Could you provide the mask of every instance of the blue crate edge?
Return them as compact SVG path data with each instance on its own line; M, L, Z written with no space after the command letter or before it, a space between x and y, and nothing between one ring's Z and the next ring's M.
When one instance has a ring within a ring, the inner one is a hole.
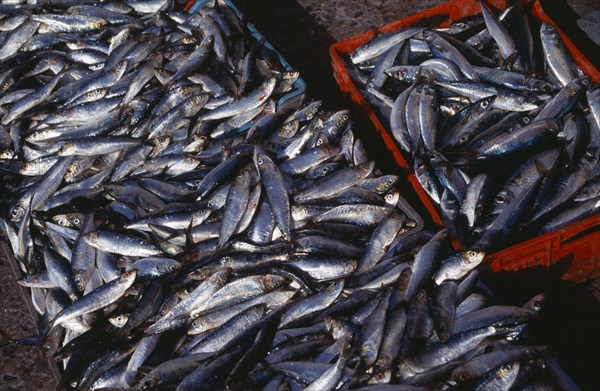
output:
M307 86L303 79L299 77L293 84L294 91L278 99L277 104L278 106L291 99L305 92ZM279 60L285 71L292 71L293 69L291 66L279 52L265 39L263 45L268 49L277 54ZM254 26L252 23L246 22L246 26L251 34L257 42L261 41L264 37ZM224 0L224 2L237 16L238 20L242 20L243 15L239 9L229 0ZM207 0L197 0L195 4L189 9L188 13L193 13L198 11Z

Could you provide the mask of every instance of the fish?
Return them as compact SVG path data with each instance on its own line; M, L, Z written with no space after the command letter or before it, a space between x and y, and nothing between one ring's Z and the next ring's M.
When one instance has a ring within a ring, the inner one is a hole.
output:
M23 274L19 284L28 287L41 318L40 331L30 339L62 370L59 387L135 389L256 389L289 384L310 389L346 389L405 385L386 384L406 379L431 389L447 383L467 353L473 360L487 352L475 343L487 335L505 341L539 319L531 309L494 304L474 287L484 251L451 249L449 230L425 231L425 220L403 196L400 175L378 166L371 158L350 110L325 111L323 103L304 98L294 73L230 6L221 0L204 3L196 14L177 12L172 1L132 1L96 5L55 2L51 6L12 12L0 67L3 95L0 109L2 136L3 201L0 226ZM402 100L395 111L417 132L407 145L438 149L440 137L420 134L445 124L438 101L449 98L446 90L420 76L406 96L418 117L407 118ZM380 68L395 65L396 55L410 59L408 50L426 28L416 27L383 38L354 57L363 66L379 57L396 42L404 41L404 49L388 53ZM472 173L462 167L446 173L450 158L434 158L431 177L443 186L441 193L462 200ZM461 71L445 58L425 64L457 79ZM384 77L371 79L374 88L398 82ZM414 151L418 159L436 154ZM485 373L473 381L498 378ZM452 46L452 39L439 32L439 36ZM483 190L468 199L471 206Z

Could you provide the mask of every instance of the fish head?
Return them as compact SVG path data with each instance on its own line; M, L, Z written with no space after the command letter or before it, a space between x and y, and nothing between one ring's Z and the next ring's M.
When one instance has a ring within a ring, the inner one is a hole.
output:
M286 81L294 81L300 76L300 72L296 71L288 71L281 73L279 76L280 79Z
M519 361L515 361L513 362L507 363L501 366L496 372L496 373L500 378L504 379L508 379L513 377L519 371L520 365Z
M256 165L258 168L260 172L264 172L267 168L268 162L270 160L268 156L265 154L261 152L257 152L256 154L255 161Z
M134 281L137 275L137 271L136 270L132 270L124 273L119 277L118 281L121 283L130 283Z
M286 280L284 277L273 275L268 275L266 276L259 276L259 280L265 292L266 291L271 291L278 287L282 285Z
M58 56L54 56L48 60L49 65L51 70L54 74L56 74L63 70L65 66L65 62L64 59ZM60 75L61 78L64 73Z
M391 68L384 71L384 73L391 77L401 80L408 76L406 71L405 71L403 67L399 66L396 66Z
M170 260L161 266L161 271L164 273L172 273L182 268L182 264L174 260Z
M335 168L335 166L330 164L326 164L315 168L315 170L306 177L311 178L320 178L325 176L332 172Z
M329 316L326 316L324 320L325 326L328 331L333 334L340 330L343 327L340 320L337 319Z
M202 107L207 103L209 99L209 95L205 93L204 93L193 96L190 100L192 104L197 107Z
M479 107L484 110L491 108L493 106L493 102L496 100L497 96L495 95L491 95L480 100L479 103Z
M375 372L373 376L369 379L368 384L386 384L390 383L391 379L392 372L390 368L386 370L378 370L373 372Z
M383 182L376 186L375 190L377 191L375 192L381 193L385 192L390 189L396 184L399 179L399 177L394 175L388 175Z
M64 178L66 182L70 182L74 179L78 172L80 166L82 162L77 160L75 160L70 163L65 172L65 174ZM71 145L66 149L72 149L72 144L72 143L67 143ZM66 143L63 148L67 146L67 144ZM69 155L64 155L67 156Z
M402 380L409 378L417 374L416 373L416 372L409 367L405 361L402 361L396 366L394 374L397 379Z
M204 319L202 319L202 316L198 316L191 324L190 328L189 328L187 334L192 335L199 334L206 331L204 326L206 323ZM193 314L196 315L198 314Z
M14 222L20 222L23 218L26 212L26 208L24 203L20 200L14 207L11 212L11 221Z
M331 117L331 120L336 122L337 125L342 126L349 120L349 116L350 112L349 110L341 110L337 112Z
M207 136L203 135L194 134L194 141L204 144L205 144L209 141Z
M67 142L58 150L57 155L60 156L69 156L73 153L75 146L73 142ZM74 163L75 165L74 161L69 167L70 169Z
M533 297L530 301L523 306L523 308L531 310L536 312L540 312L545 302L546 298L546 294L542 293Z
M400 192L398 191L392 191L384 195L384 200L386 204L392 206L396 206L398 202L400 199Z
M427 43L431 43L432 42L436 39L437 35L434 32L426 30L421 33L421 34L423 38Z
M315 144L316 147L323 146L321 145L325 145L328 143L328 139L325 133L323 132L319 132L316 139Z
M193 168L200 164L200 160L193 156L185 156L184 159L183 158L185 164L192 166L192 168Z
M468 267L472 267L481 263L485 255L485 251L481 251L467 250L463 255L463 256L462 260L464 264L470 266Z
M158 147L163 147L163 148L168 145L171 141L171 136L167 135L163 135L159 137L153 140L152 139L152 143L155 148Z
M118 328L120 328L124 326L127 322L129 318L129 314L117 314L119 315L112 316L108 319L111 324Z
M186 36L182 38L178 41L178 42L183 45L196 44L198 44L198 40L195 37L191 36Z
M91 231L83 235L83 239L89 244L92 244L97 243L97 242L99 238L99 233L95 231Z
M461 31L464 31L469 28L469 24L468 24L464 22L454 22L450 24L452 25L451 26Z
M160 376L157 374L152 374L154 375L149 375L145 377L139 385L138 384L137 390L146 390L154 388L158 384L160 380Z
M230 267L226 267L216 272L209 278L214 279L219 283L219 284L224 285L229 279L232 273L232 269Z
M108 21L104 19L100 19L93 21L91 24L93 29L100 29L107 25L108 23Z
M298 119L294 119L290 121L289 121L282 125L278 133L279 137L289 138L296 134L299 128L300 121Z
M58 347L52 344L48 343L41 345L41 351L44 357L50 359L48 358L53 358L58 349Z
M64 227L73 227L73 226L66 215L62 214L60 215L56 215L51 217L52 222Z
M86 281L79 275L77 275L73 277L73 282L74 280L75 285L80 292L82 292L85 290L87 281Z
M468 370L462 367L459 367L452 371L452 372L450 376L450 380L461 383L462 382L464 382L469 379L469 374Z

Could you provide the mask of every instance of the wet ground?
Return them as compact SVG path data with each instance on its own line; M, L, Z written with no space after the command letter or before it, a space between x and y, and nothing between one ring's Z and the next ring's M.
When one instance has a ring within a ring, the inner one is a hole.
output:
M329 109L352 108L359 111L339 89L333 78L329 48L334 43L442 3L440 0L276 0L233 0L256 27L302 76L308 85L308 93L316 99L322 99ZM541 324L534 331L542 343L552 345L560 363L583 389L597 389L597 359L588 361L587 357L597 357L600 339L597 332L600 328L600 280L578 285L561 283L558 279L546 279L543 283L528 284L528 276L517 279L520 283L514 284L515 276L500 275L488 281L505 301L516 305L524 303L529 295L549 291L548 307ZM57 386L49 366L37 347L9 347L0 348L0 390L52 390ZM35 335L36 331L32 318L6 257L0 248L0 329L15 339ZM575 11L571 13L564 0L550 0L553 12L574 15L583 15L600 6L597 0L568 0ZM376 142L368 143L371 130L367 129L363 135L369 152L382 156L384 161L388 153L380 151ZM357 118L367 124L366 118Z

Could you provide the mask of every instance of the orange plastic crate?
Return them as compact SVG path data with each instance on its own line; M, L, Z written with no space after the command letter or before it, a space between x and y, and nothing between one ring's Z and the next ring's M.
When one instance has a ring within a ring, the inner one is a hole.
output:
M570 262L568 270L562 275L561 279L577 282L600 276L600 213L557 231L548 233L488 255L485 260L493 272L514 271L539 266L551 267L560 262ZM350 77L345 66L344 59L355 49L371 40L379 33L388 33L421 22L425 23L428 19L437 20L441 17L447 20L438 26L445 26L455 20L480 13L480 7L476 0L452 0L432 8L386 25L376 30L372 30L336 43L330 49L335 78L342 91L350 94L352 100L364 110L387 147L392 153L395 163L399 166L421 200L435 224L443 225L438 209L421 186L400 150L378 117L373 111ZM536 0L531 7L531 15L540 22L547 23L555 27L577 65L596 83L600 83L600 73L583 55L577 48L549 17L544 11L540 3ZM488 0L492 5L502 8L508 3L504 0Z

